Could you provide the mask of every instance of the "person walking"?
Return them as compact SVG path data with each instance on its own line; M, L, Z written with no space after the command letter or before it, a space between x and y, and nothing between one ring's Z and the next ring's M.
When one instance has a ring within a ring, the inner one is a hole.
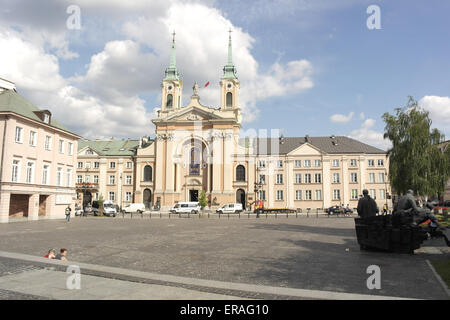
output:
M65 210L66 220L68 222L70 221L71 209L69 204Z

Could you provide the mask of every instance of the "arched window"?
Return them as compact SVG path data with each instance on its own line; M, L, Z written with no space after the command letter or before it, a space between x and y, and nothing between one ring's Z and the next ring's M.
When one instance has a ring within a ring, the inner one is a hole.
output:
M228 92L226 96L226 107L228 108L232 108L233 106L233 96L231 92Z
M144 181L152 181L152 167L150 165L146 165L144 168Z
M172 94L168 94L167 96L167 100L166 107L171 108L173 105L173 98Z
M245 181L245 167L242 165L238 165L236 168L236 181Z

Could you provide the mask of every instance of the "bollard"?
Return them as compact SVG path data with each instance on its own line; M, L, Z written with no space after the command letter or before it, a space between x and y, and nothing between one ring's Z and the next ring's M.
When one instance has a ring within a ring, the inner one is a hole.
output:
M169 211L169 220L171 217L171 211Z
M208 220L210 217L210 211L208 211Z
M289 211L286 211L286 218L288 218Z
M133 212L131 210L130 215L131 213L131 220L133 216Z
M275 215L277 219L278 211L275 211Z
M266 220L268 217L267 211L266 210L265 215L266 213Z
M160 220L162 217L162 212L160 210Z
M219 220L221 216L221 211L219 211Z
M228 217L228 220L230 218L229 213L228 211L228 215L227 213Z
M181 213L179 211L179 220L181 217Z
M152 213L150 210L149 219L151 219Z
M239 220L241 217L241 212L239 210Z
M190 218L190 212L188 212L188 218Z
M250 212L248 212L248 220L250 217Z

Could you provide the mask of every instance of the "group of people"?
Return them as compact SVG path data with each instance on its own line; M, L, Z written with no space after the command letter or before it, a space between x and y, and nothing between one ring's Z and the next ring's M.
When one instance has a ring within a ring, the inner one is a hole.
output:
M43 257L50 259L56 259L58 260L67 261L67 249L63 248L61 248L59 253L57 255L55 249L50 249L46 255Z
M432 227L439 227L440 225L437 219L432 212L433 206L430 201L422 208L419 208L416 203L413 190L408 190L406 194L399 199L395 204L393 214L401 214L405 213L412 214L415 218L415 224L419 224L428 220L431 220ZM379 213L378 207L374 199L370 197L368 190L363 190L363 197L359 200L358 205L357 212L360 217L365 218L375 216ZM387 206L382 210L387 214Z

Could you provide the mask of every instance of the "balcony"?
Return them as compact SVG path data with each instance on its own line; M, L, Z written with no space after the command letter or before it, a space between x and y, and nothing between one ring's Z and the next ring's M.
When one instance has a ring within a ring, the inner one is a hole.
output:
M76 190L79 191L83 192L84 191L97 191L99 190L99 186L98 183L88 183L84 182L82 183L76 183Z

